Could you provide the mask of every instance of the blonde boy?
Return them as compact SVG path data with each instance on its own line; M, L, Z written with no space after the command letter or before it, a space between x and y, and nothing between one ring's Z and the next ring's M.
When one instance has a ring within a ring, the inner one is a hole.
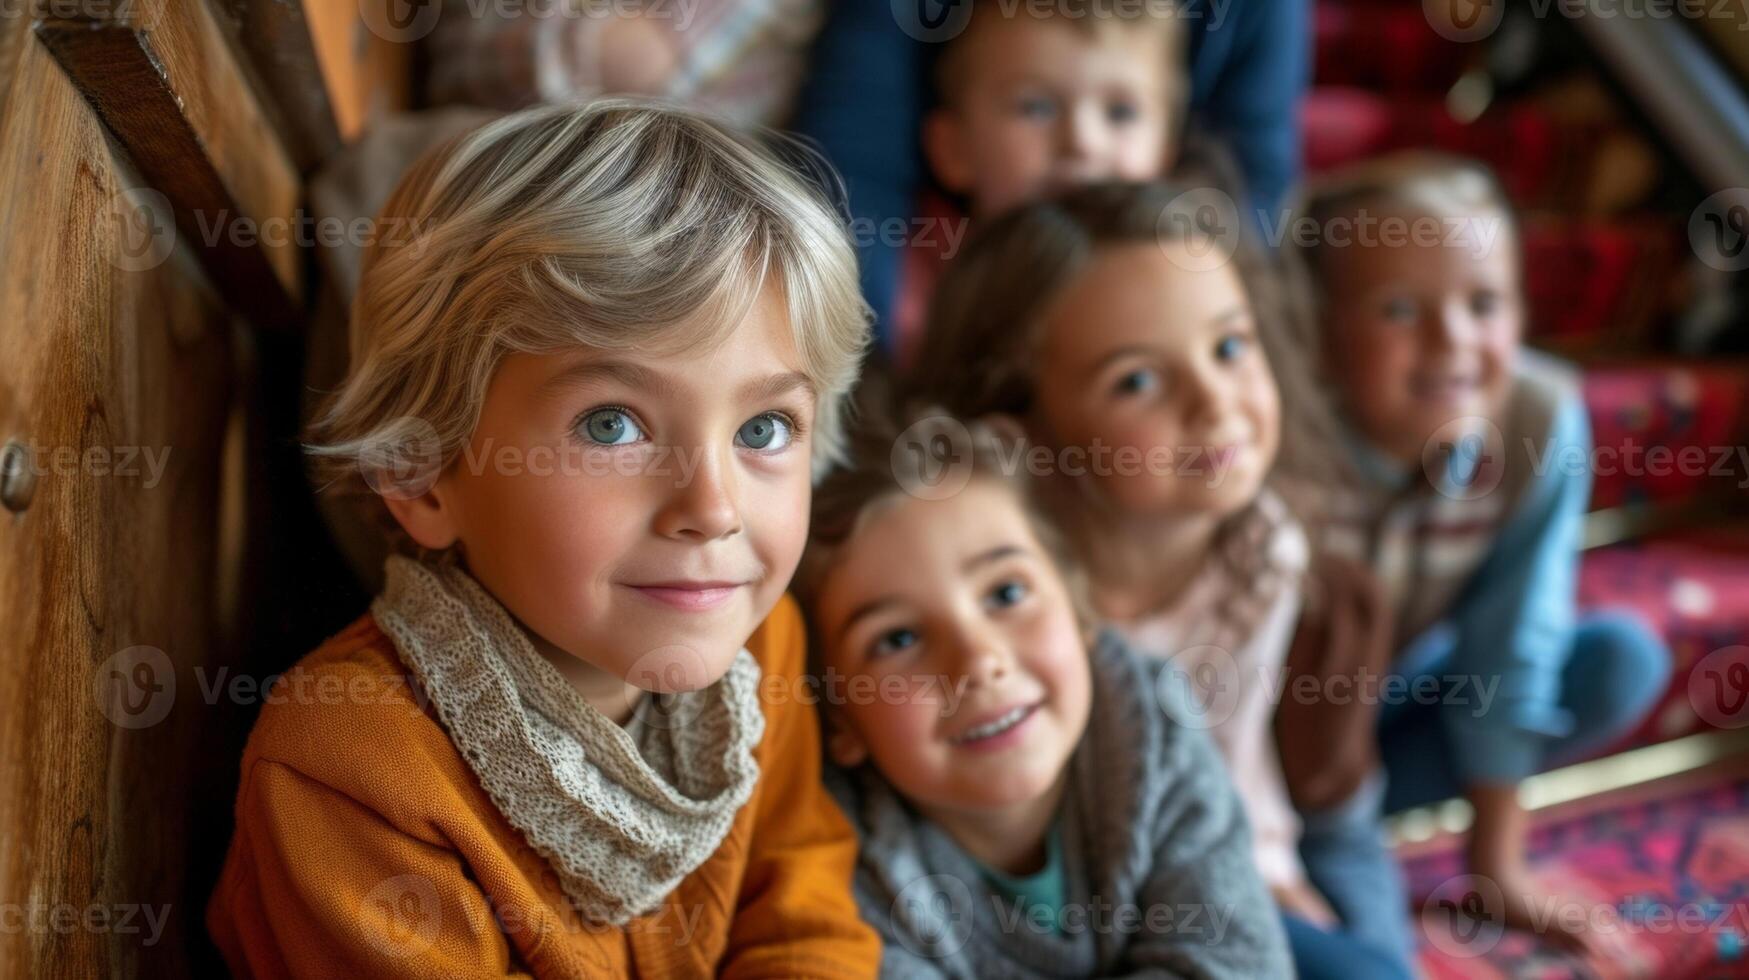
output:
M352 371L313 429L314 450L329 476L362 476L382 500L406 546L386 563L386 585L368 613L298 664L259 718L244 756L235 835L207 922L238 975L401 976L868 976L879 952L847 892L855 839L819 784L817 724L807 704L758 696L787 686L804 665L800 618L783 593L804 545L813 467L838 451L841 397L855 373L867 330L850 247L828 206L753 141L679 109L617 100L535 109L493 122L427 156L405 177L383 213L419 233L369 256L353 314ZM298 692L333 688L343 699L303 697Z

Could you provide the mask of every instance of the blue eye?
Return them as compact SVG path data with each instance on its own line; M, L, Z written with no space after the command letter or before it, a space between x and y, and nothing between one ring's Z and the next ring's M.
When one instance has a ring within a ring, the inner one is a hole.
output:
M1215 349L1215 354L1218 360L1225 362L1235 360L1245 352L1249 343L1248 339L1236 334L1230 334L1221 338L1217 343Z
M1107 119L1114 124L1125 124L1136 120L1139 116L1139 110L1134 104L1126 102L1111 103L1107 108Z
M581 419L576 430L589 440L600 445L610 446L632 444L645 435L636 422L626 410L617 408L603 408L590 412Z
M1121 395L1133 395L1152 391L1158 387L1158 377L1152 370L1138 369L1122 375L1116 383L1114 390Z
M901 628L889 631L876 638L870 653L873 658L904 651L915 645L920 640L915 630Z
M991 604L997 608L1005 608L1013 606L1025 599L1028 594L1027 587L1018 581L1009 581L1001 584L991 591L990 596Z
M736 435L737 442L749 448L764 451L776 451L787 447L793 438L793 427L787 418L777 413L766 413L749 420L741 426Z
M1039 96L1028 96L1020 99L1017 104L1017 111L1021 116L1034 119L1048 119L1055 115L1055 105L1051 99Z

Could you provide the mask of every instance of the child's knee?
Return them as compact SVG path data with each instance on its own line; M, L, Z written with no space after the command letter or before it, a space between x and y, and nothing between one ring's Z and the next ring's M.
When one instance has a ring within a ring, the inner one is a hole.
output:
M1667 689L1672 671L1671 654L1665 642L1638 617L1626 613L1608 612L1587 616L1579 625L1574 647L1574 666L1591 678L1590 688L1610 709L1609 714L1637 714L1649 708Z

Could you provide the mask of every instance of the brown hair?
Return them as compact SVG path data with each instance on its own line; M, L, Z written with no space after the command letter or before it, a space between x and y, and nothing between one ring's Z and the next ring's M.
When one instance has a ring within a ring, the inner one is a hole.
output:
M1077 617L1085 631L1095 621L1085 579L1061 534L1048 518L1023 467L1012 465L1027 453L1024 438L1015 420L994 416L978 419L960 419L937 405L902 406L887 378L868 375L856 395L845 463L827 473L814 490L808 543L791 585L808 616L810 663L816 666L822 638L815 632L814 607L825 579L841 550L877 510L909 495L922 499L940 499L952 495L972 479L991 481L1012 491L1037 538L1061 573Z

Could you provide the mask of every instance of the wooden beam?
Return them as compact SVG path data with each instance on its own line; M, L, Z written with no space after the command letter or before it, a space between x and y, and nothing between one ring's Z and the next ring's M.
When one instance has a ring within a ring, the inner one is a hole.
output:
M201 0L151 0L146 4L101 4L103 15L39 19L35 32L140 172L147 188L164 196L173 211L176 232L190 245L225 301L259 327L290 330L302 322L303 267L300 242L309 240L298 206L301 194L300 176L230 49L219 26Z

